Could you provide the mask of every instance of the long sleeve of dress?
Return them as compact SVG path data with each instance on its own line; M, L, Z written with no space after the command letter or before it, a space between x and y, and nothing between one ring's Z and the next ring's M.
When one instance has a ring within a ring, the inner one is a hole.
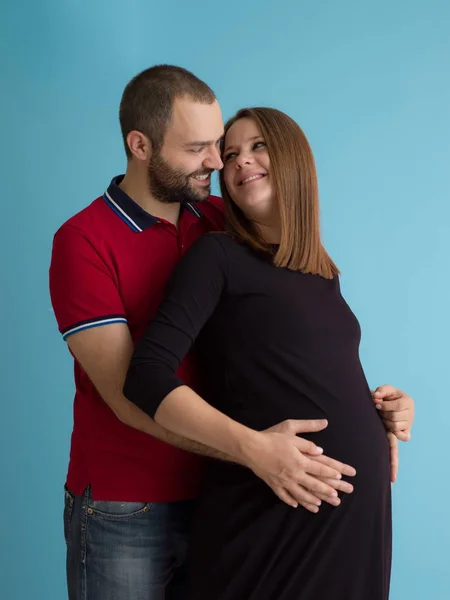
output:
M165 297L156 315L137 344L133 354L124 387L124 395L152 418L160 404L171 391L183 385L183 381L177 377L176 372L181 362L190 349L199 333L214 311L219 302L226 283L227 262L224 248L219 238L224 234L207 234L198 240L186 254L175 269L168 286Z

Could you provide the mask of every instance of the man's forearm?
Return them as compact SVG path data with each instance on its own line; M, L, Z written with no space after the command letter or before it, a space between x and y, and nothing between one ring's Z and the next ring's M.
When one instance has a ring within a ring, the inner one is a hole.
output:
M232 461L247 467L249 458L257 452L261 442L261 434L241 424L222 413L206 402L190 388L184 385L175 389L167 395L159 406L154 416L154 420L164 428L168 429L178 436L191 439L209 448L213 448L221 454L232 457Z
M207 457L229 462L237 462L237 459L215 449L176 434L166 429L157 423L132 403L124 397L120 404L120 411L116 411L116 416L125 424L144 433L183 450Z
M121 422L146 434L184 450L205 456L228 461L233 459L225 454L202 444L183 437L169 431L157 423L124 396L122 390L133 349L132 339L127 326L123 324L115 324L83 331L69 337L69 346L73 354L90 379L100 396Z

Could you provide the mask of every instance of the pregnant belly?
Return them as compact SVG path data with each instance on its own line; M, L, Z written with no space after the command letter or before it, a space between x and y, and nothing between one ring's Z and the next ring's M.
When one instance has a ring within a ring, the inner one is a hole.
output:
M390 478L390 469L389 446L387 435L383 424L375 408L371 407L367 410L358 413L343 411L339 414L327 414L328 427L321 432L302 436L309 439L324 449L324 454L354 467L358 475L352 479L355 483L365 481L369 486L376 485Z
M319 398L301 397L297 396L294 401L285 394L283 401L276 404L260 402L259 410L242 406L229 416L253 429L264 430L287 419L327 419L328 425L324 430L314 433L299 433L301 437L312 441L323 449L325 455L350 465L357 469L357 476L351 480L369 487L389 481L390 473L389 447L387 435L381 419L366 389L362 389L359 393L346 394L324 399L323 393Z

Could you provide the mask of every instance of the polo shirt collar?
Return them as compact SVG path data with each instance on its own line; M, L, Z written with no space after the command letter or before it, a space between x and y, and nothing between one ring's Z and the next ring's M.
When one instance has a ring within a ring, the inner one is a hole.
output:
M120 175L113 178L109 186L103 195L103 199L112 210L135 232L141 232L147 229L160 220L146 211L141 207L118 186L123 179L125 175ZM194 203L188 202L182 204L182 209L189 211L192 215L198 219L202 218L202 213Z

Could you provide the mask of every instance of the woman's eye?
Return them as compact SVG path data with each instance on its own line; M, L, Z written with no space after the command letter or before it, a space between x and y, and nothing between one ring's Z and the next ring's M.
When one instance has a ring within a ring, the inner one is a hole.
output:
M234 158L236 155L236 153L229 153L224 156L224 160L225 162L232 158Z
M266 146L265 142L259 141L254 144L254 149L257 149L262 147L266 147Z

